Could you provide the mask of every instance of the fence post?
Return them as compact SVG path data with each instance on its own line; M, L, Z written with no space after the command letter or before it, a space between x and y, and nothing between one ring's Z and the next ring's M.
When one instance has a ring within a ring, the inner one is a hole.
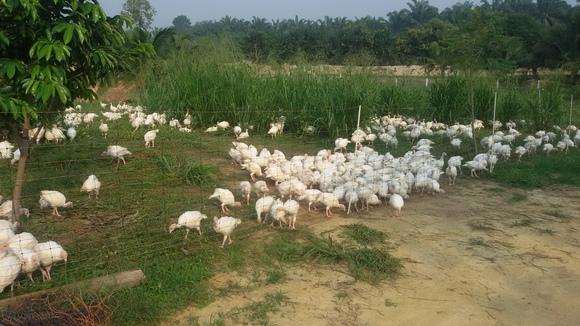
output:
M360 129L360 121L361 113L362 105L359 105L358 112L357 126L357 130Z
M493 110L492 129L492 135L496 134L495 133L496 112L497 106L497 101L498 93L499 81L496 81L496 89L494 95L494 103Z
M573 125L572 124L572 119L573 105L574 97L572 93L571 98L570 104L569 121L569 126Z

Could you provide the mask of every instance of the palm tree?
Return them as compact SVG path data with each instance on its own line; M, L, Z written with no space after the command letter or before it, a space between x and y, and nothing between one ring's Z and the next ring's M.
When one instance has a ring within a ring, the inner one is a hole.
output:
M388 24L391 30L395 33L399 33L407 29L412 24L409 10L403 9L404 10L390 12L387 14L387 18Z
M438 9L435 7L430 5L428 0L413 0L406 5L409 7L410 17L413 23L419 25L417 24L422 24L427 22L433 18L438 17Z

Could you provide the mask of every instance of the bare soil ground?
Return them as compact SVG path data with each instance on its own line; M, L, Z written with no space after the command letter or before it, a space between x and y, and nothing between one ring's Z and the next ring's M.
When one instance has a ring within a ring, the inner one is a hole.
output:
M392 254L403 261L403 270L396 279L375 285L357 281L338 267L315 264L304 264L287 268L285 282L269 285L257 285L250 274L229 273L216 275L211 281L212 287L226 294L203 308L191 307L168 320L166 325L215 324L220 313L225 314L263 299L266 295L280 291L289 299L279 310L269 313L269 323L280 325L580 325L580 193L574 188L537 190L526 192L500 187L488 181L466 179L441 196L416 195L406 204L402 218L393 218L388 208L375 208L349 217L341 214L327 220L319 213L301 216L299 223L305 224L316 233L336 232L342 224L363 223L388 234ZM224 318L225 325L253 324L240 319Z

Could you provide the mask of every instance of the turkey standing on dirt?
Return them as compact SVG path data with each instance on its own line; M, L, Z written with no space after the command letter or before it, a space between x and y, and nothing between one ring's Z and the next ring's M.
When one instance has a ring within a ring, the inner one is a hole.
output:
M396 213L395 214L396 217L400 217L401 215L401 211L404 205L404 202L403 197L397 194L392 194L389 200L389 205L394 209Z

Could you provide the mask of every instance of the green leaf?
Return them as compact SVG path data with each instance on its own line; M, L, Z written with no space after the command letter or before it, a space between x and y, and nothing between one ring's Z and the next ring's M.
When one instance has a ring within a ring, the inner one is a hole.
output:
M63 48L61 47L55 47L54 49L55 57L58 62L62 62L60 61L64 60Z
M81 44L84 43L85 37L84 33L85 33L82 27L81 26L77 26L77 28L75 28L75 30L77 34L77 36Z
M63 86L62 85L58 85L56 88L57 93L62 104L66 104L69 94L68 90Z
M74 26L72 25L70 25L66 28L63 39L64 43L65 44L69 44L72 39L74 28Z
M68 28L69 23L61 23L53 27L53 32L59 33L63 32L66 28Z
M45 46L48 48L45 58L47 59L45 60L50 60L50 58L51 58L54 47L54 45L52 44Z
M8 63L6 67L6 73L8 78L11 79L13 78L16 72L16 65L12 62L10 63Z
M10 41L8 37L4 32L0 30L0 46L3 47L8 47L10 45Z
M36 52L36 56L39 60L40 59L44 58L47 54L49 46L48 45L44 45L40 46L39 44L40 50L39 48Z

